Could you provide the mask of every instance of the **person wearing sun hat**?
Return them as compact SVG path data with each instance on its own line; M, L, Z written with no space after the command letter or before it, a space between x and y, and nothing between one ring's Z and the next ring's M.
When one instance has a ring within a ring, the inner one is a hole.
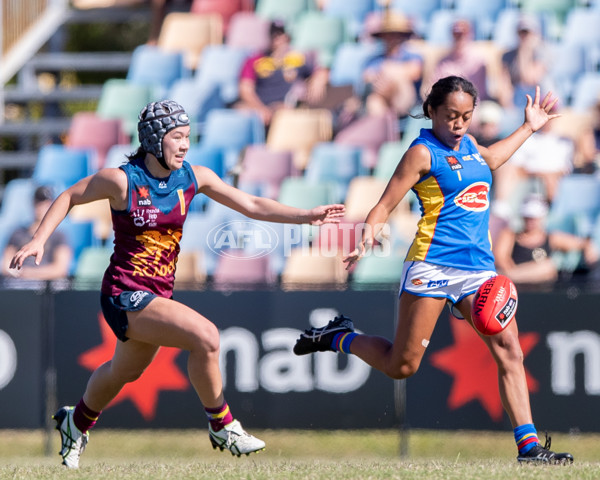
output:
M417 101L417 94L423 74L423 59L421 55L410 48L407 42L414 34L413 23L409 18L398 12L388 11L380 16L377 23L370 33L372 37L381 41L383 45L383 52L369 61L363 72L363 79L367 87L366 108L368 114L380 116L392 112L399 117L405 117Z

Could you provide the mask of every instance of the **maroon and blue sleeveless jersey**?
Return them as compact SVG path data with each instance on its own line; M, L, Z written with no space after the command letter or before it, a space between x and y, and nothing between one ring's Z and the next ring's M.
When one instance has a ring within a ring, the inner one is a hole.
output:
M172 172L168 178L154 178L145 166L143 159L135 159L120 167L126 173L128 182L128 205L125 211L112 211L112 218L114 234L114 251L102 283L102 293L113 296L117 295L124 291L146 290L163 297L171 298L174 282L174 276L183 224L187 216L190 204L197 190L197 182L193 171L189 163L184 161L182 168Z
M418 230L407 255L407 260L416 261L425 261L433 264L467 270L495 270L489 231L489 199L492 177L489 167L478 151L473 141L466 135L461 141L458 152L443 144L435 137L430 129L422 129L419 137L412 142L411 146L421 144L428 148L431 156L431 170L413 188L420 204L422 216L418 224Z

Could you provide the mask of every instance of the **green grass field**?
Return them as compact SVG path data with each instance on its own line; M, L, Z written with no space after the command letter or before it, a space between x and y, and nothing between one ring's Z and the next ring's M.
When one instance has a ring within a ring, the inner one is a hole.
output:
M91 432L90 443L82 458L80 470L69 471L60 465L58 433L51 437L52 456L45 456L46 441L43 431L0 430L0 479L87 479L91 480L128 479L301 479L305 480L346 479L445 479L500 479L504 480L527 479L551 479L596 480L600 478L600 434L585 435L553 434L553 445L557 451L567 450L575 455L575 464L571 466L543 466L519 465L515 460L516 452L511 432L473 432L411 431L408 436L408 455L401 458L399 434L393 431L252 431L267 442L267 449L260 453L238 458L211 448L205 431L178 431L146 430L128 431L98 429Z

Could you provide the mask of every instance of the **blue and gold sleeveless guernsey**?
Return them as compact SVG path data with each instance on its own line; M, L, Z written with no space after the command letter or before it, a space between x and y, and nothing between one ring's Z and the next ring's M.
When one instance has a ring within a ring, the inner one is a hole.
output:
M415 238L408 252L406 261L424 261L433 264L467 270L495 270L489 231L489 195L492 179L491 171L468 136L462 138L458 152L439 142L430 129L422 129L419 137L414 140L411 145L425 145L431 154L431 170L411 189L416 193L421 209L421 216Z
M112 218L114 234L114 251L111 257L110 264L104 276L101 290L103 294L114 296L126 291L146 290L162 297L171 298L173 289L175 266L180 248L179 243L182 233L183 224L187 216L190 204L197 190L197 182L191 166L185 161L180 169L171 172L169 177L160 179L152 176L145 166L143 159L134 159L119 168L125 171L128 181L128 205L125 211L112 211Z

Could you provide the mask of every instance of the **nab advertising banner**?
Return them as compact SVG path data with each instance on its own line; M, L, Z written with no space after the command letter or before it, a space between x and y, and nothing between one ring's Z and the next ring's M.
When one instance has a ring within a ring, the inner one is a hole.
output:
M323 353L298 357L291 352L298 334L311 324L322 325L340 312L352 318L358 331L393 338L397 295L392 291L343 291L307 292L258 291L232 292L190 291L177 293L176 298L216 323L221 333L221 361L226 397L234 414L249 428L397 428L393 381L352 356ZM45 397L44 376L49 352L54 350L57 379L57 405L75 404L81 397L92 371L113 356L116 339L105 323L100 310L98 291L64 291L53 294L53 302L45 302L42 293L0 290L3 311L0 323L0 428L38 428L44 425ZM521 293L517 316L534 421L539 430L600 432L600 417L594 413L600 408L600 362L599 295L555 292L551 294ZM499 397L496 365L482 341L465 322L442 313L418 372L406 381L406 421L408 428L511 430ZM198 428L206 423L203 410L187 376L187 353L171 348L162 348L152 364L137 381L127 385L103 413L100 425L111 428ZM43 332L49 304L54 315L53 348L47 348Z

